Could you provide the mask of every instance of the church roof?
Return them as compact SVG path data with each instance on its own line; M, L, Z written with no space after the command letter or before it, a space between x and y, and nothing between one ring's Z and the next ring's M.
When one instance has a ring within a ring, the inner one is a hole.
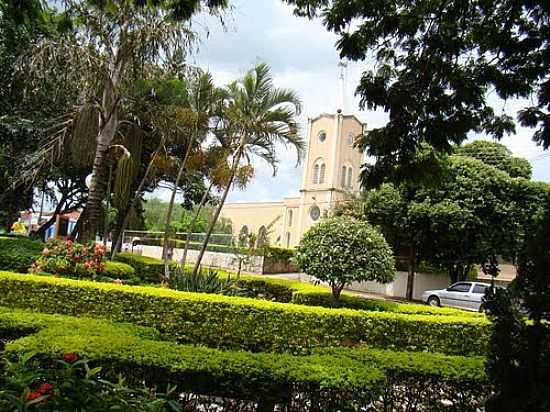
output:
M334 119L337 115L338 114L322 113L310 119L312 122L321 118L330 118ZM343 118L350 118L355 120L358 124L363 125L364 123L359 120L355 115L342 115Z

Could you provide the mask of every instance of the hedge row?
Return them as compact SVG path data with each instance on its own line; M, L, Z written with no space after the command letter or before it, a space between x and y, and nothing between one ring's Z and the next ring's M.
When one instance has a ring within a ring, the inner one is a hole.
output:
M239 348L255 351L293 351L297 353L307 352L316 347L366 344L374 347L395 348L463 355L484 353L487 345L488 323L484 318L471 318L455 316L421 315L325 308L272 302L248 298L241 298L210 294L181 292L160 288L121 285L0 272L0 305L43 312L108 318L115 321L123 321L156 328L165 336L183 343L205 344L212 347Z
M127 253L118 253L115 258L116 262L121 262L129 265L133 267L137 275L145 283L160 283L164 276L164 263L162 260L154 258ZM170 270L175 269L177 262L170 262Z
M41 253L44 247L43 243L25 236L0 236L0 270L6 270L20 272L27 272L32 265Z
M482 405L490 389L483 368L483 359L424 353L405 353L370 349L333 349L302 356L283 354L227 351L191 346L182 346L159 340L150 329L126 325L117 325L104 321L10 311L0 308L0 339L7 330L13 335L35 328L31 335L9 343L6 348L7 353L12 355L32 352L45 359L58 359L63 353L74 352L90 361L93 366L102 366L105 372L122 373L131 384L145 381L148 385L162 387L169 383L177 384L179 390L196 394L220 396L256 402L258 410L273 410L276 405L287 410L362 410L368 406L373 410L386 410L414 401L428 410L433 410L447 402L444 410L461 411L474 411ZM406 401L400 398L405 383L409 396Z
M328 287L319 286L298 281L250 275L241 275L238 282L240 287L252 291L255 295L266 297L277 302L294 303L304 305L330 307L335 306L331 291ZM350 293L343 292L339 307L363 310L384 311L413 314L431 314L470 317L483 317L478 312L467 312L450 308L436 308L421 304L404 304L388 301L367 299L354 296ZM134 267L139 277L140 273L144 283L158 283L164 272L164 266L162 260L128 253L119 253L116 259ZM237 274L223 270L217 270L220 276L235 279ZM173 262L171 268L175 268L176 262Z

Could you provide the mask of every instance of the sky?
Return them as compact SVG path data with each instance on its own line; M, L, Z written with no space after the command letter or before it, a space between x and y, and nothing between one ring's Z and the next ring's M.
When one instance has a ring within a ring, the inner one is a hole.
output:
M335 113L338 91L338 67L339 57L335 47L337 36L326 31L319 20L312 21L294 16L291 8L279 0L233 0L233 11L225 17L225 28L215 18L201 17L193 23L202 39L197 51L190 58L192 63L210 71L218 85L223 85L239 77L259 62L267 63L271 67L275 86L295 89L303 103L303 111L299 119L304 138L307 119L323 112ZM265 201L275 201L287 196L297 195L301 185L302 166L296 167L296 153L282 146L277 154L280 160L277 174L274 178L271 167L260 161L255 162L255 177L245 190L234 190L229 193L228 202ZM532 160L533 179L550 181L550 157L540 157L545 153L531 141L532 130L518 127L515 135L504 138L501 142L510 148L514 154ZM386 114L380 111L360 111L354 92L363 71L372 67L372 62L349 63L346 73L345 100L345 114L354 114L367 125L368 129L383 126L387 120ZM515 111L523 106L522 102L509 102L505 104L493 99L493 106L515 117ZM472 135L470 140L487 137ZM164 199L167 193L155 193Z

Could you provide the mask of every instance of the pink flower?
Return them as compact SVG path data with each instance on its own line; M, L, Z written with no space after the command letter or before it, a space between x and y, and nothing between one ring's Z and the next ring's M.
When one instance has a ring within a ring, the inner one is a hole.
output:
M96 244L94 248L94 254L97 256L103 256L105 252L105 246L100 244Z
M78 355L74 352L68 352L63 355L63 359L67 362L72 363L76 362L78 359Z

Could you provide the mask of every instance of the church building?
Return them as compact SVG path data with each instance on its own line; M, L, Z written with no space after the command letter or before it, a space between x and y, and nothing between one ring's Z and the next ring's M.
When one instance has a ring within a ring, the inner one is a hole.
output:
M234 234L249 233L267 236L271 245L286 247L293 247L297 245L306 231L313 225L328 214L334 206L349 199L352 193L359 191L359 174L363 156L361 152L353 146L355 139L362 134L365 126L353 115L345 115L339 108L335 114L321 114L307 121L307 150L302 181L302 188L298 196L284 198L279 202L228 203L222 208L221 217L231 220Z

